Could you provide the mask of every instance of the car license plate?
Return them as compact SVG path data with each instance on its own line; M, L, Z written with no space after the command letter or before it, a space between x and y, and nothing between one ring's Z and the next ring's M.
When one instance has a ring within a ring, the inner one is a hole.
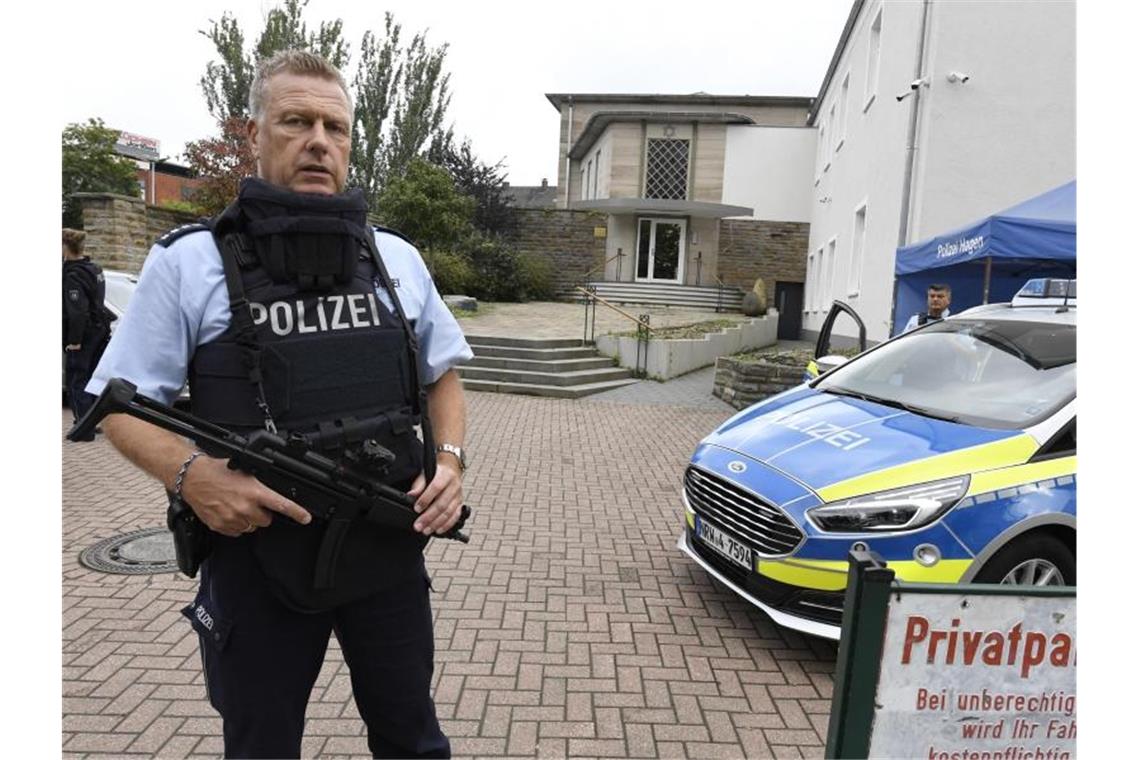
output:
M726 558L746 569L752 570L752 562L751 551L747 546L715 527L702 520L698 516L696 522L696 533L700 540Z

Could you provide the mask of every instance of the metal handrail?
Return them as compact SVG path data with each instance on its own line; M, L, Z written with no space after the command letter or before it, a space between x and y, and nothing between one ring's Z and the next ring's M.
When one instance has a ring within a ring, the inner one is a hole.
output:
M596 272L605 268L609 263L615 259L625 255L619 247L618 252L604 261L604 262L588 271L582 278L581 282L584 283L588 282L590 277Z
M714 275L714 278L718 284L717 293L717 298L716 313L721 313L722 309L722 297L723 291L727 286L720 277L719 275Z
M633 316L602 298L591 292L585 288L578 286L574 289L580 292L586 297L600 303L605 306L637 324L641 324L641 320ZM653 328L651 328L646 325L645 329L652 333Z

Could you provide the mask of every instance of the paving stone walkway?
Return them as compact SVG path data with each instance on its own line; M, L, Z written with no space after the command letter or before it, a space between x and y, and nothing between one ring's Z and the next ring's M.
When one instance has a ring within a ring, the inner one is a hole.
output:
M709 369L664 384L650 382L577 401L479 393L468 393L471 465L464 489L474 513L470 545L434 541L427 551L435 588L436 704L456 757L623 757L702 758L821 757L829 715L835 645L778 628L765 616L718 585L674 547L681 525L680 478L696 442L733 411L712 396ZM63 445L63 756L217 757L221 754L220 720L206 701L195 635L178 610L192 599L195 583L176 574L133 576L102 574L78 565L79 551L105 538L162 524L166 504L160 487L130 466L100 437L95 443ZM348 672L334 640L312 696L303 748L305 757L368 756L363 727L352 700ZM63 411L61 433L71 416Z

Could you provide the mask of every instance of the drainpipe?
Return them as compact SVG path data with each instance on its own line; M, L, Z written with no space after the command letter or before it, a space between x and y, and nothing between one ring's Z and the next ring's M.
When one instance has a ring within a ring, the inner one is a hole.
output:
M568 99L569 108L568 112L566 146L566 152L565 175L566 180L565 197L565 206L568 210L570 199L570 183L571 185L570 172L571 163L570 154L573 111L573 96L569 94Z
M900 214L899 233L897 247L905 246L907 242L911 212L911 201L916 151L916 137L920 103L922 99L923 86L918 86L911 99L911 107L908 128L906 154L904 163L903 192ZM914 81L923 78L925 49L930 28L930 11L933 0L924 0L919 38L915 62ZM895 277L889 329L893 330L897 300L898 283Z

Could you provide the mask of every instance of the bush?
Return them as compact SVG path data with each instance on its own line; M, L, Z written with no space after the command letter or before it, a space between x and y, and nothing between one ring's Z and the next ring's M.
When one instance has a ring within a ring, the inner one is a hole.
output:
M425 251L424 256L426 263L440 294L453 294L470 295L469 291L475 280L475 274L466 258L460 253L444 251L433 252Z
M519 301L522 294L519 257L515 251L498 239L475 235L467 238L461 245L461 250L471 267L474 277L468 294L481 300L500 301Z
M518 264L520 287L519 299L541 301L552 300L554 296L554 272L553 267L549 259L532 254L523 253L518 255Z

